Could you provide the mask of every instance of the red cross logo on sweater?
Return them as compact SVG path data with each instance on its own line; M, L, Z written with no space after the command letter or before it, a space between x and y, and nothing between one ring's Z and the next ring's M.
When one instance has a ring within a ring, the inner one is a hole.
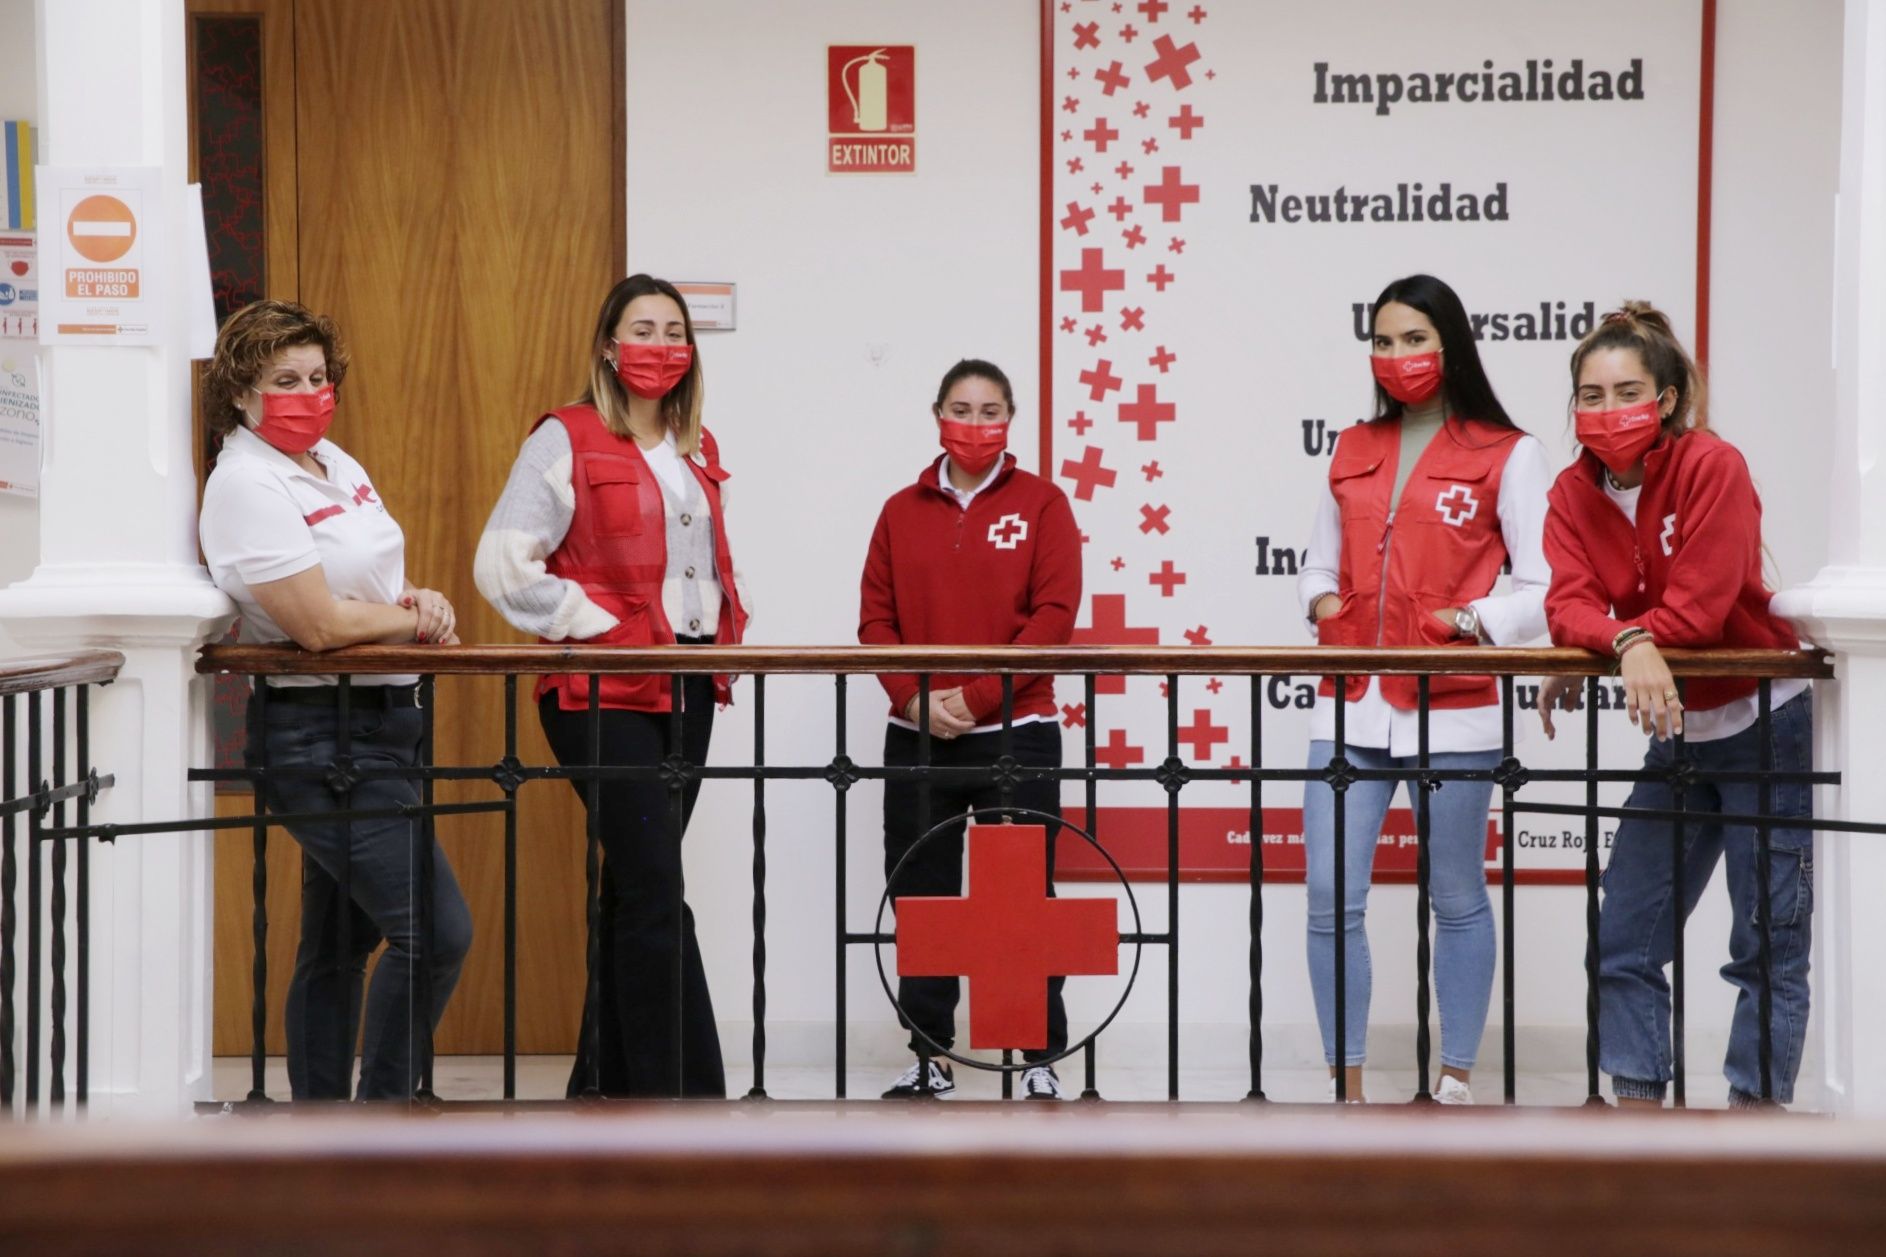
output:
M1465 485L1454 484L1437 496L1436 508L1448 525L1460 528L1477 515L1479 501Z
M1047 897L1045 828L1037 825L973 825L968 832L968 894L963 898L905 897L897 899L897 970L900 976L968 976L971 1048L1041 1049L1047 1047L1047 981L1052 976L1118 973L1117 904L1109 898L1059 900Z
M1676 525L1676 515L1672 513L1664 517L1662 530L1659 538L1663 554L1667 557L1673 554Z
M998 549L1015 550L1028 535L1028 524L1019 513L1008 513L989 526L988 539Z

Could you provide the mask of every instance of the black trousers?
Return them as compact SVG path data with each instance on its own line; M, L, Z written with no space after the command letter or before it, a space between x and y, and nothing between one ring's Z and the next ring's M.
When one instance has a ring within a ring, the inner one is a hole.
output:
M885 866L887 879L929 826L972 809L1001 807L1001 789L990 779L972 784L932 783L928 820L922 814L919 783L887 780L884 796ZM909 1046L914 1053L933 1052L914 1031L918 1027L941 1047L954 1047L954 1013L960 998L960 978L904 977L898 981L898 996L904 1010L900 1023L913 1030ZM960 896L966 823L959 819L913 853L891 887L893 895ZM951 768L992 768L1001 755L1002 733L997 731L948 739L930 738L931 764ZM1020 765L1058 769L1063 761L1060 728L1050 720L1014 727L1012 753ZM1024 1060L1044 1059L1065 1050L1069 1038L1063 997L1064 977L1048 979L1048 1049L1024 1052ZM1028 781L1015 785L1009 804L1060 817L1058 781ZM910 767L918 763L918 733L894 724L887 728L883 763L888 767ZM1057 824L1047 825L1047 893L1052 896ZM1033 817L1023 817L1018 823L1037 823Z
M585 1001L583 1028L568 1093L573 1096L589 1091L594 1066L603 1095L621 1097L674 1097L679 1076L684 1097L725 1097L725 1078L717 1029L690 908L682 902L682 836L698 795L698 779L683 790L680 831L673 825L671 792L665 783L651 779L600 783L598 829L605 858L601 874L598 955L598 1007ZM607 766L655 765L676 751L691 765L705 763L715 707L711 678L688 676L683 681L683 712L678 746L669 714L604 709L600 714L600 764ZM553 752L565 767L591 763L587 711L562 711L554 690L540 701L539 716ZM682 1060L675 1060L676 998L680 999ZM592 1062L590 1025L596 1024L600 1058ZM588 807L589 783L571 782ZM680 946L680 989L676 988L677 942Z

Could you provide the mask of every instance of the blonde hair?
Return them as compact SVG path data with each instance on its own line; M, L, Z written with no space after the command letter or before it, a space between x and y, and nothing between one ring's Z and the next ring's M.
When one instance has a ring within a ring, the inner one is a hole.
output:
M317 315L297 303L262 299L231 313L219 331L213 357L202 372L199 393L199 408L207 434L217 446L240 422L238 402L274 358L286 349L311 344L322 347L328 383L337 389L349 368L350 357L334 322L325 315Z
M687 374L660 402L660 412L665 428L674 435L677 451L686 458L699 449L704 398L704 379L693 324L684 298L671 283L639 272L617 283L603 301L592 335L588 379L577 403L595 407L609 431L619 436L630 436L628 421L629 395L603 352L615 341L615 329L628 305L639 296L662 295L671 298L682 312L686 341L695 351Z
M1635 351L1653 378L1659 397L1666 389L1675 388L1678 398L1670 414L1663 419L1663 430L1673 437L1692 430L1707 430L1706 385L1700 370L1675 335L1667 316L1646 301L1630 300L1603 316L1598 326L1583 338L1571 355L1570 366L1574 399L1581 369L1586 356L1599 349L1620 348Z

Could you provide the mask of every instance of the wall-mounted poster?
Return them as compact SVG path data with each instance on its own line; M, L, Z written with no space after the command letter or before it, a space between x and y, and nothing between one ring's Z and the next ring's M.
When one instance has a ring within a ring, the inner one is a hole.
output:
M914 68L915 56L913 45L832 45L828 47L827 86L828 107L827 173L914 173L916 137Z
M1040 469L1068 492L1088 546L1077 643L1310 646L1295 586L1339 433L1372 412L1371 302L1390 280L1425 271L1446 280L1463 298L1488 374L1513 420L1544 443L1554 472L1569 461L1567 355L1579 337L1625 298L1647 298L1669 313L1686 341L1695 327L1701 8L1697 1L1652 6L1609 0L1571 7L1483 0L1438 0L1413 20L1385 20L1380 4L1068 0L1048 5L1051 115L1044 130L1044 179L1051 180L1042 337L1051 357ZM1200 677L1179 678L1177 756L1192 768L1251 765L1258 719L1265 767L1304 768L1318 677ZM1301 877L1300 784L1267 784L1259 826L1252 826L1249 784L1206 780L1185 786L1179 838L1186 876L1244 879L1253 841L1265 842L1267 874ZM1103 681L1093 710L1071 701L1062 712L1073 763L1092 725L1100 763L1156 769L1168 754L1166 697L1157 678ZM1130 868L1164 876L1167 796L1158 782L1108 783L1101 792L1098 836ZM1582 826L1527 816L1516 836L1519 869L1550 877L1582 867ZM1518 685L1520 756L1530 767L1582 767L1583 737L1545 743L1526 681ZM1412 818L1403 811L1389 820L1376 866L1391 877L1413 870ZM1644 752L1619 713L1603 713L1605 766L1634 768ZM1574 800L1535 784L1526 797L1566 803ZM1090 856L1078 842L1062 848L1070 865ZM1440 509L1471 509L1459 493Z

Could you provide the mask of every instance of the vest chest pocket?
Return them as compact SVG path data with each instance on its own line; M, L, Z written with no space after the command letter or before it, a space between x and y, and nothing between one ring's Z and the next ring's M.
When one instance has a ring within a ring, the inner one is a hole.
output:
M583 464L588 509L593 513L595 534L600 537L622 537L639 535L644 529L640 477L637 469L624 459L590 457Z

